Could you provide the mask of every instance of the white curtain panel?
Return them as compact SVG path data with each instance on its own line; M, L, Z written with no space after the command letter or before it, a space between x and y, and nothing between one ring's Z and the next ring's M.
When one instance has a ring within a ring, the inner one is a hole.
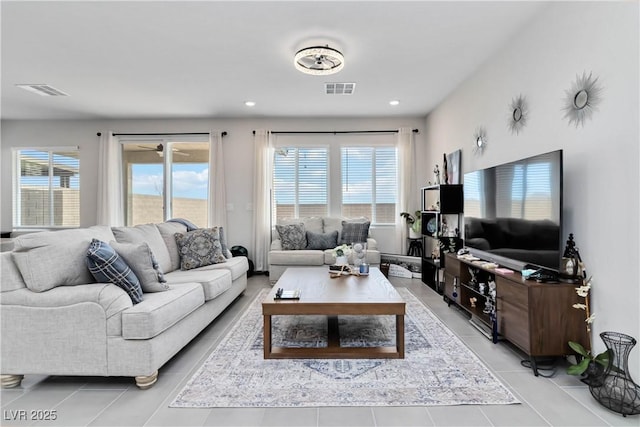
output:
M122 174L122 154L121 145L118 139L113 136L113 132L101 132L99 144L98 178L97 199L97 225L120 226L124 226L124 216Z
M413 213L417 210L418 200L415 175L415 151L414 134L412 128L399 128L397 141L398 155L399 176L398 183L398 211L396 217L396 235L400 242L401 254L407 253L408 243L408 229L405 221L400 215L401 212L409 212Z
M256 271L268 271L268 256L270 248L271 238L271 190L274 152L271 137L271 132L267 130L256 130L254 138L255 154L254 181L254 193L253 197L254 215L253 233L254 263Z
M224 159L222 141L222 135L220 131L210 131L210 138L209 161L209 173L208 194L209 198L208 221L209 227L218 226L223 226L227 231L226 199Z

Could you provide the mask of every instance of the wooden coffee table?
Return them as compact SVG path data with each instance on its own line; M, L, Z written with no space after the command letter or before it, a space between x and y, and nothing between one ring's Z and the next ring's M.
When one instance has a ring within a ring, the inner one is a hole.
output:
M392 285L377 268L371 266L369 276L343 276L332 279L328 272L328 266L320 267L296 267L287 269L262 303L264 322L264 359L286 358L404 358L404 325L405 303ZM340 347L338 320L339 315L396 315L396 345L392 347ZM272 345L272 315L326 315L328 319L328 332L327 347L300 348L276 347ZM274 296L278 288L286 290L301 289L301 296L299 300L275 300Z

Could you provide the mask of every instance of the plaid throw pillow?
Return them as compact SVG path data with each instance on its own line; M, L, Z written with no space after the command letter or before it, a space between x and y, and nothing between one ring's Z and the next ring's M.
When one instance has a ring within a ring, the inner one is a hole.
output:
M342 230L340 244L350 244L360 242L366 242L369 232L370 222L354 222L342 221Z
M142 289L138 278L126 263L110 245L105 242L95 239L93 239L87 251L86 263L89 270L97 282L102 283L112 283L124 289L130 297L133 303L136 304L142 301Z

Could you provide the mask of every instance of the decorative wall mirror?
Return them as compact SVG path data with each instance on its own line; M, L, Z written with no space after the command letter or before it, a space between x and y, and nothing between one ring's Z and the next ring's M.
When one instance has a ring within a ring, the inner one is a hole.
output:
M528 108L526 100L523 95L519 95L519 96L513 99L510 104L509 109L508 127L512 134L513 133L518 134L522 128L526 125L528 117Z
M592 118L593 113L597 110L597 106L600 102L602 89L598 82L598 77L594 77L591 72L588 76L585 71L582 76L576 76L576 79L572 85L570 90L566 91L565 104L564 109L565 113L564 117L568 120L570 126L573 122L577 128L580 125L584 126L586 120Z
M482 154L487 145L486 131L483 127L479 127L476 131L474 135L474 152L477 154Z

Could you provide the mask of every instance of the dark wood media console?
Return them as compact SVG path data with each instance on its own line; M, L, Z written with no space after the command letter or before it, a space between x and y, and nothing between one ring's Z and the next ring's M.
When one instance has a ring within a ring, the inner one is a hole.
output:
M480 263L460 259L454 254L446 254L444 297L449 303L453 302L472 315L472 320L484 326L496 343L498 336L509 341L528 355L534 375L539 375L535 357L552 357L574 354L568 345L568 341L576 341L589 349L589 342L586 331L584 311L572 307L573 304L581 302L575 291L576 284L560 283L541 283L531 280L525 280L519 272L501 274L490 268L483 268ZM484 291L472 281L472 275L468 268L473 268L479 283L487 283L491 279L495 279L495 310L490 310L492 303L488 286L484 286Z

